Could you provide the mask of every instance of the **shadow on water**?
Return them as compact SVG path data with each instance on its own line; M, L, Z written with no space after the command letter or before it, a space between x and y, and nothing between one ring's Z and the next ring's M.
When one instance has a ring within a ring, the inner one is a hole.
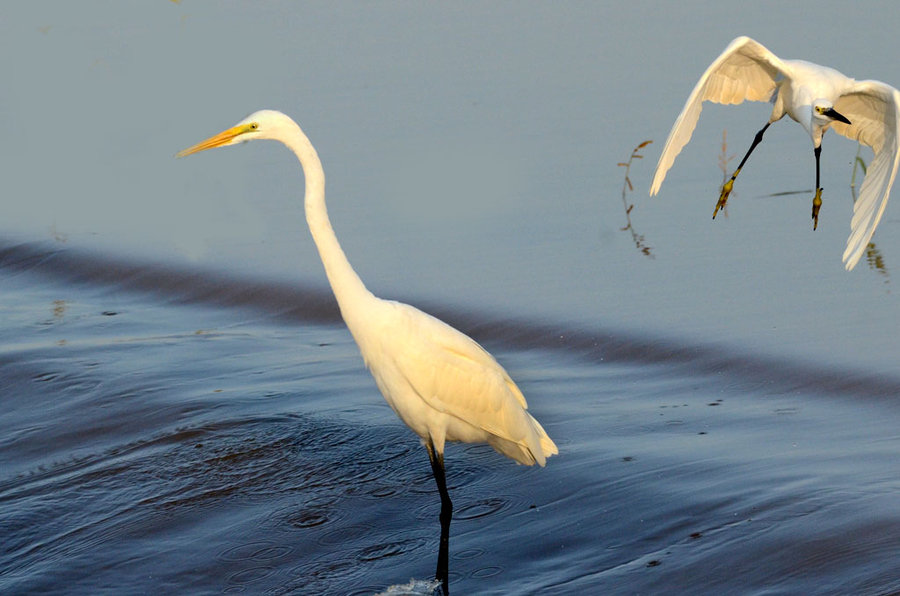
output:
M894 398L900 393L900 379L853 370L841 370L811 362L793 361L744 352L734 346L709 344L688 344L673 338L642 336L628 331L566 322L541 323L525 319L497 318L488 313L466 312L421 300L411 300L399 295L400 300L412 303L470 335L518 349L538 348L568 351L592 362L664 363L670 366L682 366L693 374L727 374L741 380L757 381L764 377L768 385L831 395L851 394L857 397ZM281 282L261 281L149 262L119 260L105 255L60 248L44 243L5 243L0 239L0 269L47 275L71 283L113 286L120 290L150 294L170 303L244 308L259 312L275 323L341 323L340 314L330 290Z

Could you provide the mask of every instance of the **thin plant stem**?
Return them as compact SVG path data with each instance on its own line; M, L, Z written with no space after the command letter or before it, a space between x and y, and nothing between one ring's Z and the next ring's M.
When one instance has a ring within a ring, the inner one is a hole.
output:
M636 247L641 253L650 258L653 258L652 249L646 242L644 236L635 231L630 215L634 207L628 200L628 193L634 190L630 177L630 169L635 159L641 159L644 157L639 153L643 148L652 143L652 140L646 140L633 149L627 161L618 163L617 166L625 168L625 174L622 192L622 198L627 224L627 225L620 230L630 232Z

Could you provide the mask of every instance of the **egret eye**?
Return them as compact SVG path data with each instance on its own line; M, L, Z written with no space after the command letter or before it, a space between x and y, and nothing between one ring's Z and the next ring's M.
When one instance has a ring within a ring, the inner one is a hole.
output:
M258 123L254 122L250 124L250 130L257 130L259 126Z

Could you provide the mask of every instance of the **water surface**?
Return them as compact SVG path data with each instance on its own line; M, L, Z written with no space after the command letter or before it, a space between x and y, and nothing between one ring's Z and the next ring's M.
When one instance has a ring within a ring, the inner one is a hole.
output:
M438 538L438 501L424 451L383 402L338 316L302 218L300 170L291 154L275 144L258 143L175 160L174 153L264 107L281 109L298 119L323 157L331 217L349 258L373 292L423 307L477 338L507 367L561 451L543 470L518 467L482 446L450 446L446 457L456 512L451 534L451 587L456 594L664 593L884 593L900 590L896 464L900 356L895 278L900 246L896 198L887 208L869 260L847 274L839 261L849 231L853 142L828 134L822 155L825 201L816 233L808 220L815 164L806 134L792 121L773 125L737 183L726 217L710 220L722 175L717 162L726 130L726 155L743 153L771 106L709 107L656 199L646 197L653 166L672 123L702 69L737 35L749 34L783 57L812 59L854 76L899 84L894 3L778 8L723 2L672 6L517 3L422 8L397 4L183 3L13 3L0 14L4 186L0 242L0 591L60 593L377 593L432 574ZM638 143L650 139L631 171L630 219L648 251L635 246L622 205L623 162Z
M433 571L439 503L423 449L384 404L359 360L357 349L321 294L301 286L265 288L254 281L119 262L116 278L104 277L93 256L22 244L2 250L5 324L0 342L6 413L2 420L3 584L11 592L182 591L219 592L373 593ZM704 346L670 346L664 341L616 335L604 329L531 328L523 322L492 319L474 311L444 315L486 343L517 379L562 453L544 469L515 466L483 446L448 447L448 479L456 504L451 541L451 587L458 593L658 592L677 584L698 592L726 589L831 592L898 589L895 453L900 442L895 423L898 380L743 358L723 358Z

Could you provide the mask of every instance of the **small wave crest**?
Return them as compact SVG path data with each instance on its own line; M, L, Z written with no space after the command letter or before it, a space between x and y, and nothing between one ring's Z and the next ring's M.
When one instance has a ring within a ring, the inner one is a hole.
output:
M380 592L375 596L415 596L424 595L431 596L441 593L440 589L441 585L439 581L435 580L421 580L411 579L408 583L400 585L392 585L382 592Z

